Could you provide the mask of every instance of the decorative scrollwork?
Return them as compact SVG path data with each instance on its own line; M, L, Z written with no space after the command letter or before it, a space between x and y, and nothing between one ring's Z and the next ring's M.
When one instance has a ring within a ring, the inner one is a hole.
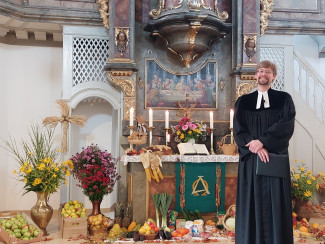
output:
M273 10L274 0L260 0L261 9L260 14L260 35L264 35L264 34L269 22L268 18L271 14Z
M114 76L111 72L108 72L108 76L110 81L111 81L114 86L120 87L127 97L132 97L136 95L135 82L135 78L131 77L129 78L119 76L119 77Z
M149 12L149 16L153 19L155 19L159 17L164 9L165 5L165 0L159 0L158 5L158 9L153 9Z
M251 81L249 82L241 82L237 85L236 92L236 99L243 95L251 92L257 85L256 81Z
M219 12L218 7L218 0L215 0L215 12L218 18L222 20L227 20L229 16L227 12L225 11Z
M109 0L98 0L97 2L100 6L99 10L101 18L102 18L104 26L107 28L109 28Z

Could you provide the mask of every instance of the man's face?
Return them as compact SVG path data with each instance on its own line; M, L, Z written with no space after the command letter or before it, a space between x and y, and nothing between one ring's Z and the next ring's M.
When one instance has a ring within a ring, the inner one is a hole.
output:
M259 85L266 86L271 86L272 83L276 76L273 72L272 69L268 68L262 68L258 69L255 75L256 78Z

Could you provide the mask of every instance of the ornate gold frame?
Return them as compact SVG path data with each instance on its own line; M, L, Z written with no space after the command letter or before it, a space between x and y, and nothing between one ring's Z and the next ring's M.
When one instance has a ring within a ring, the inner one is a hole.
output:
M109 28L109 0L98 0L97 2L100 6L99 10L101 18L102 18L104 26L107 28Z
M260 0L261 9L260 14L260 34L261 36L264 35L264 34L269 22L268 18L271 14L273 10L274 0Z

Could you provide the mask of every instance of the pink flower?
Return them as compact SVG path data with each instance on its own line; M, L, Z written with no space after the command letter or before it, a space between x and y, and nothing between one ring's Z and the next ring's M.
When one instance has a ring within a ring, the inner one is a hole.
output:
M190 127L191 130L193 130L197 128L197 125L195 124L191 124Z
M188 125L183 125L182 128L183 131L186 131L188 129Z

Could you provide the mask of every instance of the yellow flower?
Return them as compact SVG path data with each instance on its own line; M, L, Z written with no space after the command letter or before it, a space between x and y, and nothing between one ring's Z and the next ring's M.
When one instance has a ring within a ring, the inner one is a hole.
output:
M192 131L189 131L188 134L192 134Z
M316 181L315 180L317 179L313 176L312 175L312 180Z
M16 170L13 170L13 174L17 173L16 172Z
M181 134L181 131L179 130L177 130L176 134L179 135Z
M30 165L26 171L27 174L31 173L33 169Z
M299 160L295 159L294 162L297 162Z
M41 179L37 178L36 178L33 183L32 185L35 186L41 183L43 181Z
M34 153L30 152L27 154L31 155Z
M24 178L24 183L27 183L27 178Z
M57 149L57 152L61 152L61 150L59 149Z
M319 188L319 184L316 184L317 191Z
M306 192L305 190L304 196L309 197L313 194L308 190Z
M306 177L307 175L307 173L304 173L303 176Z
M310 170L308 170L308 174L312 174L312 171Z
M58 176L55 174L51 175L55 178Z
M300 179L300 175L299 174L295 174L294 177L296 179Z
M67 170L66 172L66 176L70 176L70 171Z
M36 167L41 171L45 168L45 164L43 163L40 164Z
M293 185L298 186L298 184L296 183Z
M310 185L312 183L310 182L312 181L308 180L305 182Z
M302 160L302 162L305 162L305 160Z
M294 171L295 169L295 167L292 167L291 170Z
M65 178L63 183L65 184L63 185L67 185L67 180Z
M184 139L184 135L183 132L180 136L180 139Z
M305 170L304 167L300 167L300 171L304 171Z
M57 167L54 169L57 173L59 170L59 168Z
M324 174L321 172L319 172L319 175L322 176Z

